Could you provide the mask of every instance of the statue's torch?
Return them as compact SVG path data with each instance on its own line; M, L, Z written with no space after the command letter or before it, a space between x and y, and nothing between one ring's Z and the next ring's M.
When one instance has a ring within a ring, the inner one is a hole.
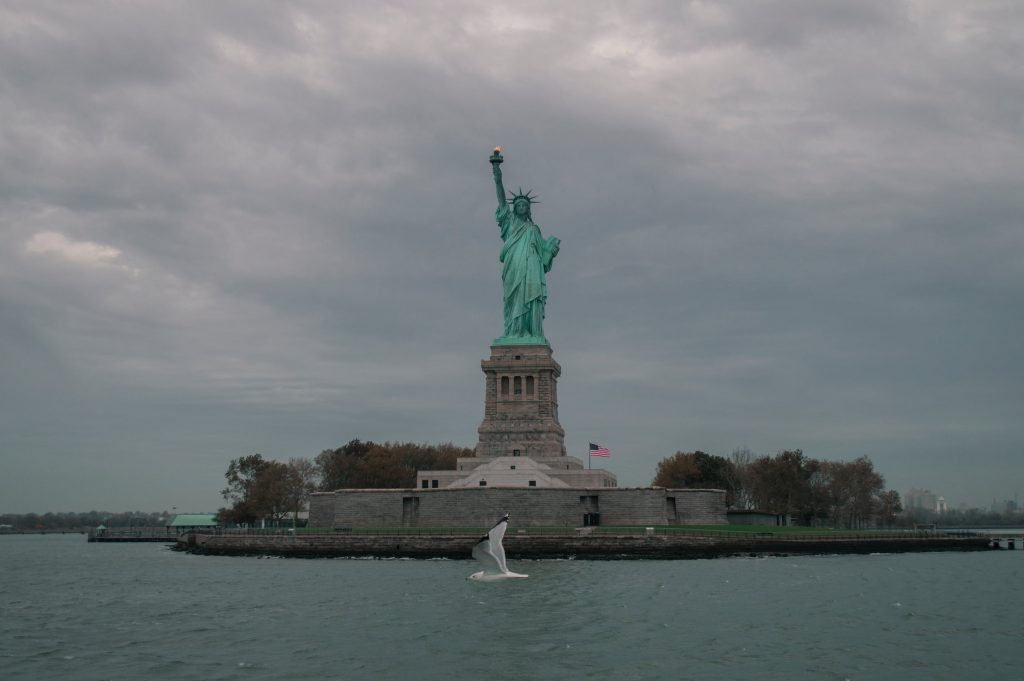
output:
M502 150L502 146L496 146L493 150L493 152L489 160L495 169L503 162L503 158L501 154Z

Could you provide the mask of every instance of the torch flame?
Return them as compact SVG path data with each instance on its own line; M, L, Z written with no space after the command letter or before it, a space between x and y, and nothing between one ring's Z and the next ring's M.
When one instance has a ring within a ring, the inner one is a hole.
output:
M499 146L496 146L493 151L494 154L499 154L502 152L502 148L499 144Z

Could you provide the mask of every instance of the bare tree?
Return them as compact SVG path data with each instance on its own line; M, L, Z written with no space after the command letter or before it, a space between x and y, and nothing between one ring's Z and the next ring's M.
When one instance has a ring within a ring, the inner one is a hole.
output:
M286 487L292 511L292 527L295 528L297 524L298 513L308 501L311 495L317 488L319 477L319 470L313 462L305 458L290 458L287 464L287 482Z
M754 503L750 491L750 466L756 457L750 448L736 448L730 455L732 482L735 498L735 507L741 509L754 509Z

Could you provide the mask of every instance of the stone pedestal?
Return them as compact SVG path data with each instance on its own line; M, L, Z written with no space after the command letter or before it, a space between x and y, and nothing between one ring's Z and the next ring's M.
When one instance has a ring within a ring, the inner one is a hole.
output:
M553 360L550 345L492 345L490 359L481 362L486 379L484 419L478 429L479 439L476 449L476 457L509 457L520 456L542 459L565 456L564 431L559 422L556 383L560 373L560 365Z

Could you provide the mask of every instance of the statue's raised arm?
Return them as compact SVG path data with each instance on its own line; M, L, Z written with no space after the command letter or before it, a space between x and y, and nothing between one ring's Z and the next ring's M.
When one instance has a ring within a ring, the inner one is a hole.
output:
M490 158L496 188L496 192L499 208L504 206L506 202L506 195L502 181L502 175L500 167L503 160L501 153L502 150L500 146L494 148L492 156Z

